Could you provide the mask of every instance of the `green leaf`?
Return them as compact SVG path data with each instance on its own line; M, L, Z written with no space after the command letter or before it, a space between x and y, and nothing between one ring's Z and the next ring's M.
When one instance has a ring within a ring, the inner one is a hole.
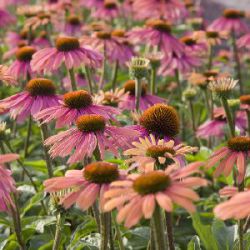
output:
M34 161L24 161L24 166L33 168L34 170L39 171L44 173L48 173L47 172L46 162L43 160L36 160Z
M198 236L193 236L189 243L188 242L188 246L187 250L201 250L200 241L200 240Z
M244 249L246 250L250 249L250 233L246 233L244 236L243 240L244 244ZM238 239L234 242L233 249L234 250L239 250L239 241Z
M215 238L216 238L219 249L228 250L229 250L233 249L234 237L236 228L235 227L235 226L226 227L224 222L216 219L213 221L212 227L212 231Z
M198 213L196 213L192 215L193 225L202 242L205 247L206 250L222 250L220 249L219 249L216 242L216 238L213 235L211 225L204 225L201 221L200 217Z

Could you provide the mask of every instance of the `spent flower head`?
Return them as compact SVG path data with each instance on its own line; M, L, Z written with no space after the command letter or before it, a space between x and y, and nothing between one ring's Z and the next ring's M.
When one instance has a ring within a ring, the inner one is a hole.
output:
M183 96L185 100L189 100L192 101L195 97L197 94L197 90L195 88L189 87L185 90L184 89Z
M147 76L148 71L150 62L151 61L145 58L137 57L132 57L131 61L128 64L130 75L132 79L141 79Z
M210 82L209 85L210 90L218 95L218 97L223 98L228 98L232 90L236 85L238 81L231 78L220 78L218 79Z

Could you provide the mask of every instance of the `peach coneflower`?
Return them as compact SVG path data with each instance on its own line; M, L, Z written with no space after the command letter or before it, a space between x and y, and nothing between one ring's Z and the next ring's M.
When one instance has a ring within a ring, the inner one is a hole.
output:
M110 151L116 156L118 156L118 149L127 149L130 145L131 140L132 140L139 136L138 132L130 128L122 127L123 128L108 125L104 117L100 115L88 114L90 115L83 115L78 117L76 121L76 127L71 128L56 135L49 137L44 144L51 147L49 152L53 158L58 157L56 156L65 157L71 155L67 162L70 164L81 161L86 157L92 157L95 150L99 150L100 154L100 158L103 159L105 151ZM72 150L74 152L71 154Z
M250 137L237 136L232 138L228 140L227 145L216 151L215 151L209 159L207 163L207 168L210 168L219 163L214 173L215 177L219 177L218 176L223 173L225 176L229 176L232 171L233 171L234 165L236 165L237 171L236 173L238 182L240 183L244 180L246 169L246 160L248 159L250 152Z
M199 167L203 164L197 162L176 170L176 166L169 167L164 171L159 170L141 174L130 174L125 180L115 181L111 184L110 190L106 192L104 196L107 200L107 201L103 208L107 211L111 211L114 207L118 209L117 219L118 223L125 221L125 226L129 228L137 224L142 217L147 219L151 218L157 205L166 211L169 212L173 211L173 203L175 203L186 209L188 212L192 213L196 210L193 202L198 200L199 196L191 189L195 187L207 185L207 181L199 177L191 177L192 174L199 172Z
M119 110L113 107L99 105L94 103L91 95L86 91L82 90L75 91L69 92L63 95L63 99L58 103L60 104L42 111L35 116L36 120L43 120L43 123L47 123L55 119L56 121L56 127L59 128L74 123L79 116L86 114L96 114L102 115L105 119L109 120L110 119L114 120L114 115L120 114Z
M1 65L0 66L0 81L2 81L8 85L16 85L17 83L16 79L10 74L9 75L9 70L7 66Z
M53 106L58 105L59 97L55 94L56 89L52 81L48 79L42 78L35 78L31 80L26 84L25 91L19 93L1 100L0 99L0 104L9 111L12 118L16 119L20 122L24 120L30 115L35 115L40 111L46 108Z
M161 169L166 167L174 163L177 165L183 165L183 161L182 157L186 154L191 153L197 151L197 148L183 145L183 144L174 145L175 143L172 139L166 142L162 139L157 139L154 135L150 134L149 137L139 138L139 142L132 142L134 148L127 149L123 154L127 156L131 156L131 158L126 160L127 163L133 163L133 165L138 166L139 170L143 172L147 172L152 171L156 169Z

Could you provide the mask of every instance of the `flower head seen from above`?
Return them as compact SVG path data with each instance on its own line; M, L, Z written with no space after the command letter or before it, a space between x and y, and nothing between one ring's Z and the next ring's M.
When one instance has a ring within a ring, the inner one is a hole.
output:
M8 72L9 70L9 74L13 75L13 77L17 78L21 78L26 79L28 74L31 76L33 72L31 68L31 60L33 55L35 54L36 50L34 47L30 46L23 46L16 50L16 59L10 66Z
M61 204L67 209L75 204L84 211L91 207L95 201L99 200L100 211L103 212L103 208L105 203L104 193L110 189L110 183L117 180L124 178L125 174L123 171L119 170L117 165L111 163L105 162L94 162L84 167L82 170L70 170L66 172L65 177L56 177L49 179L44 182L45 190L53 196L57 196ZM60 193L64 193L63 197Z
M149 135L151 133L157 137L158 138L174 138L179 132L180 128L180 124L179 117L176 110L171 106L164 104L155 104L155 105L151 107L144 111L140 118L139 122L141 130L145 130L145 135Z
M127 94L119 104L119 108L127 110L135 110L136 107L135 102L136 97L135 96L135 81L133 80L129 80L124 84L123 88L125 92ZM142 86L140 101L140 110L145 110L151 106L158 103L162 103L166 102L164 99L155 95L148 94L147 91L147 87L145 83L143 81L142 83L141 82Z
M76 127L71 128L56 135L50 137L45 141L45 145L50 146L49 152L52 158L58 157L65 157L71 155L68 160L69 165L70 164L81 161L86 157L92 157L95 150L98 150L100 154L100 158L104 160L104 155L107 150L117 157L119 152L118 149L127 149L131 144L131 140L135 139L139 136L138 132L130 128L122 127L117 127L108 125L104 117L100 115L88 114L90 115L83 115L78 117L76 121Z
M238 183L241 183L244 179L246 171L246 162L249 157L250 153L250 138L248 137L238 136L232 138L228 140L227 145L216 151L213 154L208 160L206 166L208 168L210 168L218 164L214 173L214 176L217 177L223 173L225 176L229 176L233 171L234 167L235 164L236 168L236 174Z
M25 91L19 93L1 100L0 101L0 105L2 105L9 111L12 118L20 122L24 121L29 115L34 115L43 109L58 105L59 101L59 97L56 94L56 89L52 81L48 79L42 78L35 78L30 80L26 85Z
M92 97L87 91L83 90L77 90L79 91L74 91L64 94L63 98L58 105L44 110L34 117L38 120L43 120L44 123L47 123L53 120L56 120L56 127L59 128L74 123L79 116L86 114L96 114L102 115L105 119L110 120L115 120L114 116L120 114L119 110L113 107L94 104Z
M209 27L209 29L220 32L223 31L229 32L242 33L247 32L248 28L245 22L241 20L245 16L244 11L242 11L234 9L227 9L223 11L223 16L213 21L213 22Z
M211 91L216 93L219 97L224 98L228 98L231 92L237 84L238 82L238 80L235 80L231 78L220 78L216 80L209 83L209 87Z
M228 200L218 205L214 208L214 212L216 216L217 217L223 220L230 219L235 219L237 220L247 218L250 214L250 192L248 189L247 191L241 192L235 194Z
M9 75L9 70L7 66L1 65L0 66L0 81L2 81L8 85L15 85L17 84L17 80L10 74Z
M180 169L180 168L176 170L175 166L171 166L164 171L159 170L141 174L131 174L124 180L112 182L110 190L105 193L105 197L107 201L104 207L105 211L110 211L115 208L118 208L117 221L118 223L125 222L125 226L129 228L137 224L142 217L149 219L152 217L157 204L167 212L173 212L173 202L184 208L191 213L195 212L195 207L193 202L198 200L199 196L191 188L207 185L207 181L199 177L191 177L192 174L199 172L199 167L203 164L197 162Z
M5 155L0 155L0 209L1 213L3 211L10 212L11 210L10 206L14 207L15 206L12 201L11 194L11 193L16 192L15 182L13 178L11 177L12 173L12 172L5 167L4 164L18 159L19 157L19 155L15 154L3 154Z
M138 166L140 172L147 172L152 171L158 169L164 169L170 165L174 163L177 165L182 165L182 157L186 154L191 153L197 151L197 148L188 146L181 144L175 145L175 142L172 140L166 142L162 139L157 139L154 135L150 134L150 136L143 138L139 138L139 142L134 142L132 143L134 147L127 150L123 153L126 156L130 156L132 157L126 160L127 163L133 163L133 165Z
M74 37L58 37L56 40L56 48L46 48L42 49L35 53L31 62L32 69L39 72L42 71L47 71L49 72L57 70L61 65L63 62L68 69L80 67L78 66L82 65L86 65L90 67L100 67L102 62L103 58L101 54L88 47L81 46L79 40Z

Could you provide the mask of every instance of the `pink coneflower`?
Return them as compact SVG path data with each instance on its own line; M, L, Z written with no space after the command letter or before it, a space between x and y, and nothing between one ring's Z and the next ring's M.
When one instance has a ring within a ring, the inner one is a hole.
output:
M87 7L88 8L97 8L102 6L104 1L105 0L80 0L80 4L83 6Z
M0 8L0 25L1 29L3 27L9 26L8 25L13 23L15 22L15 18L12 16L11 15L9 12L2 8Z
M88 47L81 46L77 38L71 37L59 37L56 41L56 48L45 48L40 50L34 54L31 62L31 66L34 71L46 71L50 72L56 70L60 67L62 63L66 63L65 64L68 70L74 67L78 67L83 64L92 67L99 67L102 61L102 57L99 53Z
M166 142L162 139L157 139L154 135L150 134L149 137L139 138L139 142L137 141L132 143L134 147L127 150L122 154L127 156L131 156L131 158L126 160L127 163L133 163L133 167L138 167L141 172L147 172L168 167L169 165L174 163L179 166L179 165L183 165L183 155L197 151L197 148L188 146L181 144L175 145L175 143L172 139Z
M81 32L82 25L80 17L76 15L71 15L67 17L64 30L65 30L65 33L70 36L75 36L80 34Z
M77 85L79 88L86 87L88 84L88 82L87 82L85 74L81 73L76 73L75 76L76 81ZM65 77L62 81L63 83L63 87L68 91L72 91L71 81L69 77Z
M198 41L200 42L204 42L211 46L220 45L223 39L226 40L224 39L228 38L228 32L222 31L221 32L215 31L210 28L211 29L209 29L205 31L197 31L193 33L193 37Z
M233 195L231 199L220 204L215 207L214 212L217 217L223 220L229 219L232 218L239 220L248 217L250 214L250 191L246 191Z
M55 87L51 80L42 78L36 78L31 80L27 83L25 91L19 93L4 99L0 101L0 105L9 110L10 114L13 119L17 118L17 121L21 122L26 119L30 115L35 115L40 111L46 108L53 106L58 105L59 97L55 93Z
M92 16L99 19L106 20L111 20L117 17L118 17L120 11L119 10L118 2L115 0L104 0L102 5L98 6L98 8L97 8L92 12Z
M126 93L128 93L128 95L124 97L122 101L119 104L119 108L127 110L134 110L136 109L135 100L136 99L135 92L135 81L133 80L128 80L124 85L123 87ZM142 87L140 102L140 110L145 110L149 107L157 103L162 103L166 102L164 99L157 96L153 95L147 93L147 89L146 84L145 85L143 82Z
M25 28L35 30L41 27L44 27L50 24L51 22L51 14L48 12L42 11L33 16L32 16L26 19L24 26Z
M156 138L164 139L168 140L174 138L178 135L180 127L180 122L178 114L176 110L171 106L164 104L155 104L154 106L150 107L142 113L141 117L139 119L139 125L134 126L134 128L138 130L140 132L141 136L149 136L149 134L152 134L156 136Z
M241 96L240 97L240 103L241 103L240 107L241 109L246 111L250 111L250 95L243 95Z
M138 132L132 129L123 127L123 128L108 125L104 117L100 115L91 114L87 115L83 115L78 117L76 121L76 127L70 129L53 136L52 136L45 141L45 145L51 146L49 153L50 153L52 158L59 156L64 157L71 155L67 162L70 164L81 161L86 157L92 157L95 150L99 150L101 159L104 159L104 153L108 151L112 152L116 156L118 156L118 149L125 149L130 146L131 140L135 139L139 134ZM73 154L70 153L74 150Z
M220 197L231 197L237 194L238 192L239 194L239 190L238 187L232 186L225 186L225 187L219 190L219 193Z
M187 51L194 54L198 55L202 55L208 49L206 43L200 41L196 39L192 36L185 36L180 39L182 43L184 43L186 46Z
M171 21L175 22L179 20L186 12L186 10L183 2L179 0L169 0L165 1L159 0L135 0L133 4L134 9L136 13L136 17L141 18L139 19L152 18L164 18Z
M163 20L157 19L153 19L155 20L150 20L146 22L146 26L144 27L140 27L132 29L128 34L130 40L136 43L148 43L153 46L159 46L166 54L170 54L174 52L175 54L179 55L184 49L184 45L176 38L171 34L171 28L170 24Z
M9 74L13 75L16 79L21 78L26 79L28 75L30 77L31 77L33 73L32 69L31 68L31 60L33 55L35 54L36 50L34 47L30 46L24 46L16 50L16 60L10 65L9 70Z
M47 123L55 119L56 121L56 127L59 128L74 123L79 116L87 114L91 114L102 115L105 119L110 120L108 119L114 120L114 116L121 113L116 108L105 106L94 104L91 95L87 91L83 90L78 90L80 91L75 91L64 94L63 99L59 101L59 105L44 110L35 116L36 119L41 120L45 123Z
M214 109L214 111L213 120L209 120L207 121L203 124L198 127L196 135L201 138L207 139L210 137L216 137L221 138L226 135L225 134L225 128L227 124L227 121L224 109L222 107ZM235 122L235 126L240 130L241 134L244 133L246 126L246 119L242 113L243 112L237 112Z
M7 154L3 155L0 155L0 211L2 211L11 212L10 207L10 206L14 207L15 206L12 201L11 194L11 193L16 192L15 182L13 178L11 177L12 173L12 172L5 167L4 164L18 159L19 157L19 155L15 154Z
M186 50L187 51L185 51L178 55L176 53L172 53L172 55L164 57L161 62L161 65L159 69L158 73L164 76L167 75L172 75L177 71L183 74L191 72L193 68L200 66L201 62L199 58L197 56L190 54L190 52Z
M75 203L80 208L85 211L93 205L96 200L99 200L99 207L101 212L103 212L103 208L106 200L104 197L105 192L110 189L110 183L119 179L123 179L125 175L122 171L118 169L117 165L111 163L105 162L95 162L86 166L81 170L70 170L66 172L65 177L57 177L49 179L44 182L45 191L51 193L52 196L58 196L59 193L60 203L67 209ZM66 194L60 197L60 191L62 191L65 190Z
M240 48L245 48L250 49L250 33L249 33L247 34L246 34L239 38L237 42L237 46Z
M233 169L235 164L238 171L234 173L236 173L238 182L240 183L244 180L246 169L246 160L248 159L250 152L250 138L248 137L244 137L238 136L232 138L228 140L227 145L216 151L213 154L208 160L207 164L207 168L210 168L219 163L214 173L215 177L219 177L218 176L223 173L225 176L229 176Z
M17 80L10 74L9 75L9 70L7 66L1 65L0 66L0 81L2 81L8 85L15 85L17 84Z
M213 22L209 27L209 29L220 32L223 31L231 32L242 33L247 32L248 28L246 24L241 20L244 16L244 12L239 10L231 9L226 9L225 11L224 9L223 15L224 16L220 17L214 21Z
M32 41L32 45L33 45L41 49L42 48L46 48L51 46L50 41L48 39L48 35L46 31L41 31L36 38Z
M176 166L170 166L164 171L160 171L160 170L142 174L132 174L127 177L126 180L114 181L111 185L110 190L105 193L104 197L108 200L104 206L105 211L110 211L115 208L118 208L117 220L118 224L125 220L125 227L129 228L137 224L142 217L149 219L153 216L156 204L168 212L174 211L173 203L177 204L184 208L191 213L195 212L196 209L193 202L198 200L199 196L191 189L200 186L204 186L207 184L206 180L199 177L190 177L190 175L199 172L199 167L203 164L197 162L176 170Z
M22 44L26 44L27 45L29 37L29 31L26 29L22 29L19 33L13 32L8 32L5 40L7 45L13 48L19 47L21 43ZM34 36L34 35L31 31L31 40L33 40Z

